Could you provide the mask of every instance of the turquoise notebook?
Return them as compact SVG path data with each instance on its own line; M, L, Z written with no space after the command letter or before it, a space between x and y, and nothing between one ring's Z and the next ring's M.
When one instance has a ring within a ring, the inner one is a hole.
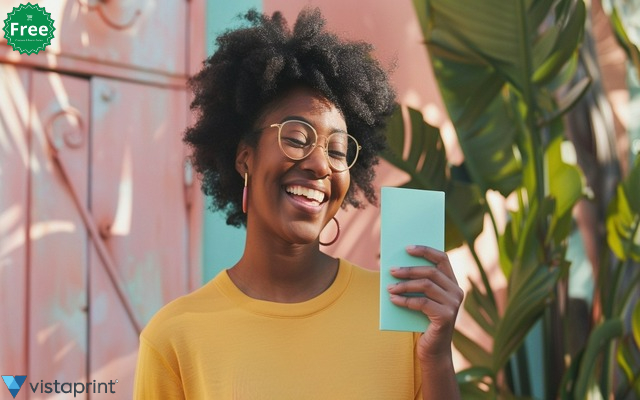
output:
M380 330L424 332L430 322L423 313L394 305L389 299L387 288L389 284L399 282L388 271L393 267L434 265L423 258L410 256L405 249L407 245L425 245L440 250L444 250L444 192L390 187L382 187L381 192L381 227L380 292Z

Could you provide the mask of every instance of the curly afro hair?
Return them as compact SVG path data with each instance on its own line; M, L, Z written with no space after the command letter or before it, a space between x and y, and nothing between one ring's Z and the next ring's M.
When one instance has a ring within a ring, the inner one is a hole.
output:
M256 145L255 125L268 105L283 96L294 87L307 87L316 91L333 103L344 115L348 132L356 138L362 147L358 160L350 170L351 182L343 207L349 204L357 208L364 207L359 194L375 205L377 200L372 182L375 176L374 167L378 162L377 155L385 146L384 125L395 106L395 93L389 82L387 74L371 54L372 46L366 43L346 41L325 30L325 21L318 9L305 9L299 15L291 32L279 11L270 17L251 10L244 17L249 23L248 27L228 31L217 38L218 50L204 62L203 69L188 81L195 96L190 108L196 113L196 123L186 131L184 141L192 148L192 162L197 172L201 175L203 192L212 197L212 208L226 212L227 224L238 226L247 224L241 205L243 181L235 169L236 146L243 140L252 145Z

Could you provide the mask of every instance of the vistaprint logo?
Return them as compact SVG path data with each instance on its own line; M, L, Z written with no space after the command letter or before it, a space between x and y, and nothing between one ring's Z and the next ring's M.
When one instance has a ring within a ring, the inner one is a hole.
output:
M116 394L115 387L119 382L117 378L115 381L111 380L108 382L97 382L94 380L91 382L59 382L57 379L52 382L45 382L42 380L36 383L28 382L29 388L33 393L50 394L58 394L63 393L68 394L72 394L75 398L77 394L90 393L95 393ZM26 380L27 375L2 375L3 380L13 398L15 399Z
M25 375L15 375L17 376L9 375L2 375L2 378L10 393L15 398L22 386L27 376Z

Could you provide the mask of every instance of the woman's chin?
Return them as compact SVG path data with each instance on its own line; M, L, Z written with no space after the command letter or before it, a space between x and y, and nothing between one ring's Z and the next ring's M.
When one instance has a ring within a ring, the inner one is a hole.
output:
M307 226L312 224L291 223L289 227L288 232L286 236L292 244L298 244L302 245L309 244L317 242L320 232L317 227Z

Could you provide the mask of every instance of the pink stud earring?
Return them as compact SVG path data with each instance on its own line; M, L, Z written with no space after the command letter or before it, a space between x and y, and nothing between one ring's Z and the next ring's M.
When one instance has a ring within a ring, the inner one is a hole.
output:
M244 184L242 202L242 209L243 213L247 214L247 192L248 180L248 176L247 172L245 172L244 177Z

